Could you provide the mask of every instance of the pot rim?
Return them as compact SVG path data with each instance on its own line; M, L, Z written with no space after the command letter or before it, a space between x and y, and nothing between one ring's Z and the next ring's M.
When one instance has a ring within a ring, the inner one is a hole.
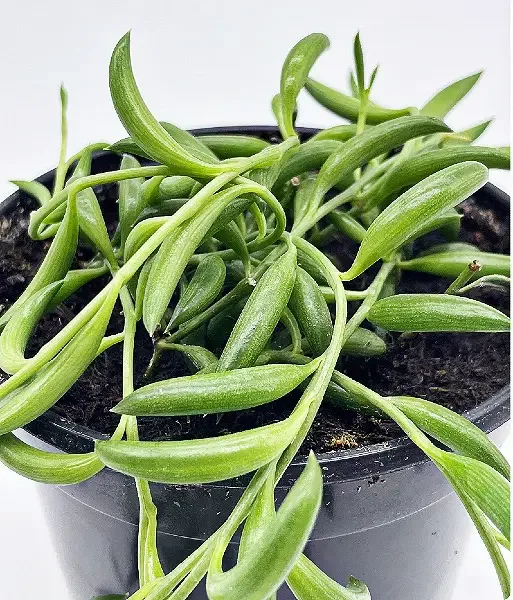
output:
M389 472L430 461L405 435L397 439L352 449L336 450L316 455L323 469L327 484L341 479L348 480ZM40 440L63 451L72 452L87 452L91 450L95 440L108 439L107 435L69 421L51 409L27 425L23 429ZM494 431L509 420L509 403L510 385L507 385L487 400L463 415L487 433ZM194 135L237 134L258 136L268 140L280 139L277 126L253 125L200 128L188 130ZM504 208L509 208L510 196L489 182L474 195L484 197ZM23 200L25 194L18 189L0 204L0 215L4 214ZM297 456L291 464L284 479L291 482L298 476L306 462L307 456ZM308 139L320 129L307 127L297 127L296 130L302 139ZM51 170L35 179L40 182L49 182L53 177L55 170ZM102 151L94 154L95 161L112 156L110 151ZM236 480L231 480L231 487L245 486L244 477Z

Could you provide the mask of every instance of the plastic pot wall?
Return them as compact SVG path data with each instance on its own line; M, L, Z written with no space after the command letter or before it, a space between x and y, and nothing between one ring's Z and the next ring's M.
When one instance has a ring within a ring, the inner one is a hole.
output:
M319 517L305 552L317 565L343 585L351 574L366 582L376 600L447 600L451 597L471 523L459 501L441 474L406 437L392 442L317 456L324 471L324 497ZM133 591L137 586L137 564L136 560L138 505L133 479L106 468L91 480L72 486L39 486L43 507L73 600L88 600L95 595ZM151 485L159 517L158 546L164 570L169 571L223 523L242 494L247 477L217 484L194 486ZM50 411L17 433L34 446L78 453L91 450L94 440L106 437L73 424ZM506 437L509 414L509 390L505 389L466 415L500 445ZM256 126L203 129L192 133L245 133L272 139L278 135L275 127ZM277 491L278 502L283 498L289 485L297 478L305 462L298 458L290 467ZM477 193L493 202L500 210L506 210L509 198L494 186L488 185ZM112 154L102 153L93 161L95 172L112 168ZM0 206L0 214L6 214L25 197L17 191ZM291 599L292 595L284 585L278 595L279 600ZM207 598L201 585L190 598L198 600ZM231 543L228 553L230 561L236 557L236 543ZM38 179L44 184L52 180L52 172ZM316 130L299 129L305 138Z

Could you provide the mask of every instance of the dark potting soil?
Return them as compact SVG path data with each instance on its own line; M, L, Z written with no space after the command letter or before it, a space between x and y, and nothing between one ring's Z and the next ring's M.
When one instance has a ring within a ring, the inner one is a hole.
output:
M422 397L460 412L474 408L509 382L509 336L502 334L445 334L417 334L411 337L387 333L388 350L385 355L375 358L341 357L338 366L340 370L384 395L406 395ZM121 399L121 346L115 346L101 355L53 409L68 420L104 433L112 433L119 418L108 410ZM138 418L141 439L177 439L200 438L240 431L280 420L289 415L297 396L292 395L264 406L241 412L216 415L170 418ZM34 207L26 197L22 203L0 218L0 307L10 305L24 289L48 248L48 242L36 242L27 237L28 214ZM402 434L394 423L349 410L335 409L324 403L301 450L325 452L390 440ZM509 212L472 198L459 207L463 214L462 238L488 251L509 253ZM33 339L38 341L37 346L32 342L28 350L29 354L54 335L102 288L106 280L100 279L88 285L55 311L43 318ZM400 292L444 292L450 281L443 278L404 272L399 288ZM152 380L158 380L190 373L181 353L166 354ZM141 327L136 338L136 380L139 384L152 353L152 343ZM334 242L325 250L340 267L348 268L356 249L346 242ZM115 189L96 189L111 230L115 225ZM502 292L480 291L472 295L507 312L508 296ZM122 331L123 321L118 305L109 325L109 333ZM351 283L351 289L364 289L373 275L372 271ZM446 241L435 236L427 236L416 243L420 247ZM85 245L77 255L76 266L92 257ZM0 370L0 383L4 377Z

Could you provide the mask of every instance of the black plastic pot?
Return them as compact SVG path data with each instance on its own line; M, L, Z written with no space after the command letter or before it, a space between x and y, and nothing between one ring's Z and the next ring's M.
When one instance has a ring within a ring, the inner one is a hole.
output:
M376 600L446 600L450 599L471 523L464 510L441 474L406 437L396 441L317 456L324 471L324 499L318 520L305 553L333 578L344 584L351 574L366 582ZM136 492L131 478L106 468L91 480L69 487L40 486L40 494L53 538L73 599L88 600L94 595L135 590L137 583L136 553L138 509ZM152 485L153 496L159 512L159 547L164 569L170 570L223 522L241 496L247 477L217 484L193 486ZM77 426L50 411L18 433L35 446L72 452L90 451L94 440L104 438L100 433ZM498 445L505 439L509 408L509 387L465 415L489 434ZM194 134L215 133L245 133L271 139L279 135L275 127L230 127L195 130ZM477 193L503 210L509 205L509 196L488 184ZM291 466L277 492L278 501L285 495L287 486L296 479L305 461L299 457ZM100 152L94 163L95 172L112 168L112 155ZM7 213L25 197L17 192L1 205L0 214ZM282 600L293 597L284 586L278 596ZM54 174L47 172L38 181L49 184ZM205 591L199 588L191 598L206 599ZM300 129L304 138L313 134L314 129ZM228 551L234 558L237 548L233 543Z

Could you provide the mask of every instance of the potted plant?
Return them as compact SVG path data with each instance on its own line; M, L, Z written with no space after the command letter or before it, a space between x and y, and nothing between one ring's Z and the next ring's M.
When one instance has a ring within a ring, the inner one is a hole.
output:
M52 506L53 534L65 551L78 599L94 593L131 593L131 600L196 597L215 600L279 598L369 600L369 587L339 571L341 563L376 577L375 598L446 599L452 583L450 559L466 530L456 495L472 518L492 558L506 599L509 595L509 576L502 549L509 547L509 466L483 429L501 440L507 409L502 379L490 398L482 397L467 418L438 403L404 393L423 382L392 382L373 392L366 369L391 351L408 365L432 358L429 344L450 345L450 333L473 349L485 343L494 349L498 364L504 363L503 341L511 323L504 311L504 291L509 284L509 257L500 252L505 232L496 229L494 242L478 227L471 244L456 207L486 185L488 168L509 168L509 149L471 146L488 123L455 134L441 119L476 83L478 75L461 80L439 92L424 108L386 109L370 101L376 68L367 82L359 35L354 39L355 69L350 97L308 78L311 67L330 42L320 33L305 37L287 55L273 109L279 127L189 133L154 118L141 97L131 69L129 34L116 45L109 68L113 104L130 137L109 146L96 143L66 158L66 92L62 90L62 150L56 172L32 182L15 182L39 204L28 220L28 239L22 234L27 209L18 193L3 206L8 241L17 257L12 266L19 275L2 288L9 305L0 316L0 368L7 374L0 386L0 460L24 476L46 484L43 495ZM296 101L303 87L323 105L353 123L315 132L295 128ZM359 446L363 438L336 423L323 438L315 432L326 405L334 414L349 414L380 429L379 444ZM103 434L84 427L92 396L106 424ZM456 384L466 395L481 385L473 371L466 379L456 374ZM453 368L461 347L436 368L437 378ZM487 191L490 219L502 210ZM27 286L24 280L43 252L44 258ZM138 533L134 525L135 503L134 480L139 506ZM321 460L301 451L318 446ZM136 554L139 583L131 581ZM485 347L480 369L492 360ZM355 369L366 374L361 382L350 375ZM482 215L484 209L467 204L465 209ZM384 367L394 375L400 372L395 364Z

